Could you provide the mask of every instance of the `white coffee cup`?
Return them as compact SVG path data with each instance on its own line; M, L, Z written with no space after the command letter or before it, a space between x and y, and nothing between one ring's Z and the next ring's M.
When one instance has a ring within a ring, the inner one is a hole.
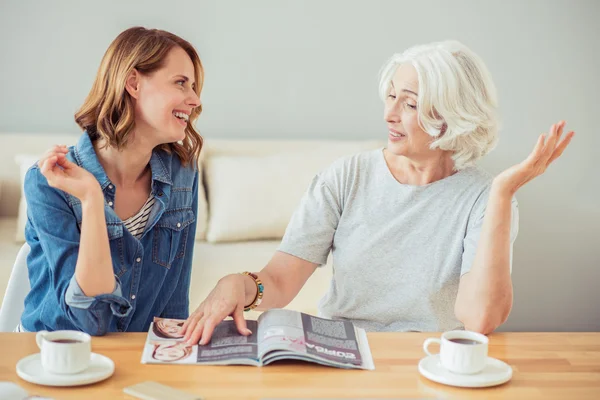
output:
M441 365L446 369L451 372L459 374L474 374L483 370L486 364L489 339L484 335L479 333L468 331L450 331L442 334L441 339L435 338L429 338L424 341L423 348L425 353L431 356L435 355L428 351L428 347L433 343L440 343L440 355Z
M83 332L64 330L55 332L41 331L36 334L36 341L41 353L41 362L43 369L51 373L60 374L73 374L81 372L89 366L91 354L91 336Z

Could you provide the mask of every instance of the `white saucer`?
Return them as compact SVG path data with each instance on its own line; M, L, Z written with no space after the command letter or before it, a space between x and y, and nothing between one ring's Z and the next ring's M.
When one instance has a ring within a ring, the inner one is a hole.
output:
M441 364L439 354L428 356L420 360L418 367L420 373L427 378L433 381L447 385L463 387L488 387L502 384L510 380L512 376L512 369L508 364L494 358L488 357L484 370L476 374L469 375L463 374L455 374L445 369Z
M114 363L110 358L92 352L89 367L85 370L76 374L55 374L44 371L41 364L41 358L40 353L35 353L22 359L17 363L16 368L17 375L21 378L29 382L41 385L54 386L76 386L94 383L105 379L111 376L114 371Z

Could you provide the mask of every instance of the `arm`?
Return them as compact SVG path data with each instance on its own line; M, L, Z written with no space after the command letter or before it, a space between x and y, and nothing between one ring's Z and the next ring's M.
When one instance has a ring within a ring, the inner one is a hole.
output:
M261 304L256 310L263 311L273 308L283 308L289 304L298 294L306 282L319 265L283 252L277 251L266 266L257 274L265 287L270 289L265 291ZM238 274L244 281L245 305L250 304L254 299L257 293L257 289L253 279L247 276Z
M53 279L49 280L52 287L50 291L56 296L62 311L77 328L94 335L102 335L107 331L112 315L125 316L131 311L128 301L122 298L120 285L114 276L105 220L103 195L97 183L91 174L98 191L90 190L87 195L81 195L82 211L81 234L77 227L77 221L64 193L51 186L57 181L52 177L51 166L52 162L57 163L55 156L40 162L42 169L35 167L29 170L25 182L25 194L28 205L28 231L27 240L32 248L40 248L42 257L32 261L35 267L48 268ZM82 183L80 177L71 179L79 180L78 185ZM67 162L63 155L63 163ZM50 176L49 180L43 174Z
M104 210L104 195L98 185L98 191L81 200L82 210L82 218L80 244L75 271L75 278L84 295L94 297L103 294L112 293L115 289L116 282L114 274Z
M259 310L286 306L299 292L318 265L325 264L332 245L334 236L341 213L341 208L338 195L328 187L318 175L313 181L302 199L289 224L279 249L267 265L257 274L264 287L264 295ZM253 302L258 290L252 278L239 274L232 274L221 279L210 294L184 324L181 330L187 342L204 344L209 341L214 329L226 316L231 315L236 323L239 332L246 335L250 334L243 316L243 308Z
M461 277L455 306L455 313L458 319L464 324L466 329L487 334L491 332L506 321L511 310L513 297L511 275L511 263L512 243L515 239L518 217L511 212L512 195L503 191L492 184L473 264L470 270ZM515 233L511 239L511 220L515 221L512 227ZM515 206L514 212L518 213Z
M548 166L562 154L574 135L571 130L561 141L565 121L551 126L547 141L545 134L540 135L535 147L526 160L509 168L497 176L493 181L479 241L471 270L461 278L455 305L455 314L464 324L466 329L478 331L486 334L490 333L506 320L511 310L513 296L510 275L511 267L511 204L512 198L519 188L545 172Z

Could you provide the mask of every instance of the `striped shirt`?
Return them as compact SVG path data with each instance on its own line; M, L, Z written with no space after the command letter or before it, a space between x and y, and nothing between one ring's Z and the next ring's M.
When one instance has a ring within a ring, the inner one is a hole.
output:
M149 218L149 215L155 202L155 198L151 195L137 214L131 217L124 221L124 224L126 228L132 235L138 239L140 239L143 233Z

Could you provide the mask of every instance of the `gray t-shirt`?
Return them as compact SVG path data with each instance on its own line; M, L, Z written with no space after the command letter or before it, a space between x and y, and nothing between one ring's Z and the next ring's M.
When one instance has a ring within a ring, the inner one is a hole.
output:
M392 175L385 161L382 149L362 153L337 161L314 178L290 221L279 250L317 264L324 265L331 250L333 258L333 275L328 292L319 303L319 314L327 318L348 320L369 331L441 331L464 328L462 323L455 318L454 308L460 277L469 271L472 265L480 235L492 177L478 167L469 167L441 180L422 186L400 184ZM513 198L511 230L511 271L512 267L512 247L518 231L518 204Z

